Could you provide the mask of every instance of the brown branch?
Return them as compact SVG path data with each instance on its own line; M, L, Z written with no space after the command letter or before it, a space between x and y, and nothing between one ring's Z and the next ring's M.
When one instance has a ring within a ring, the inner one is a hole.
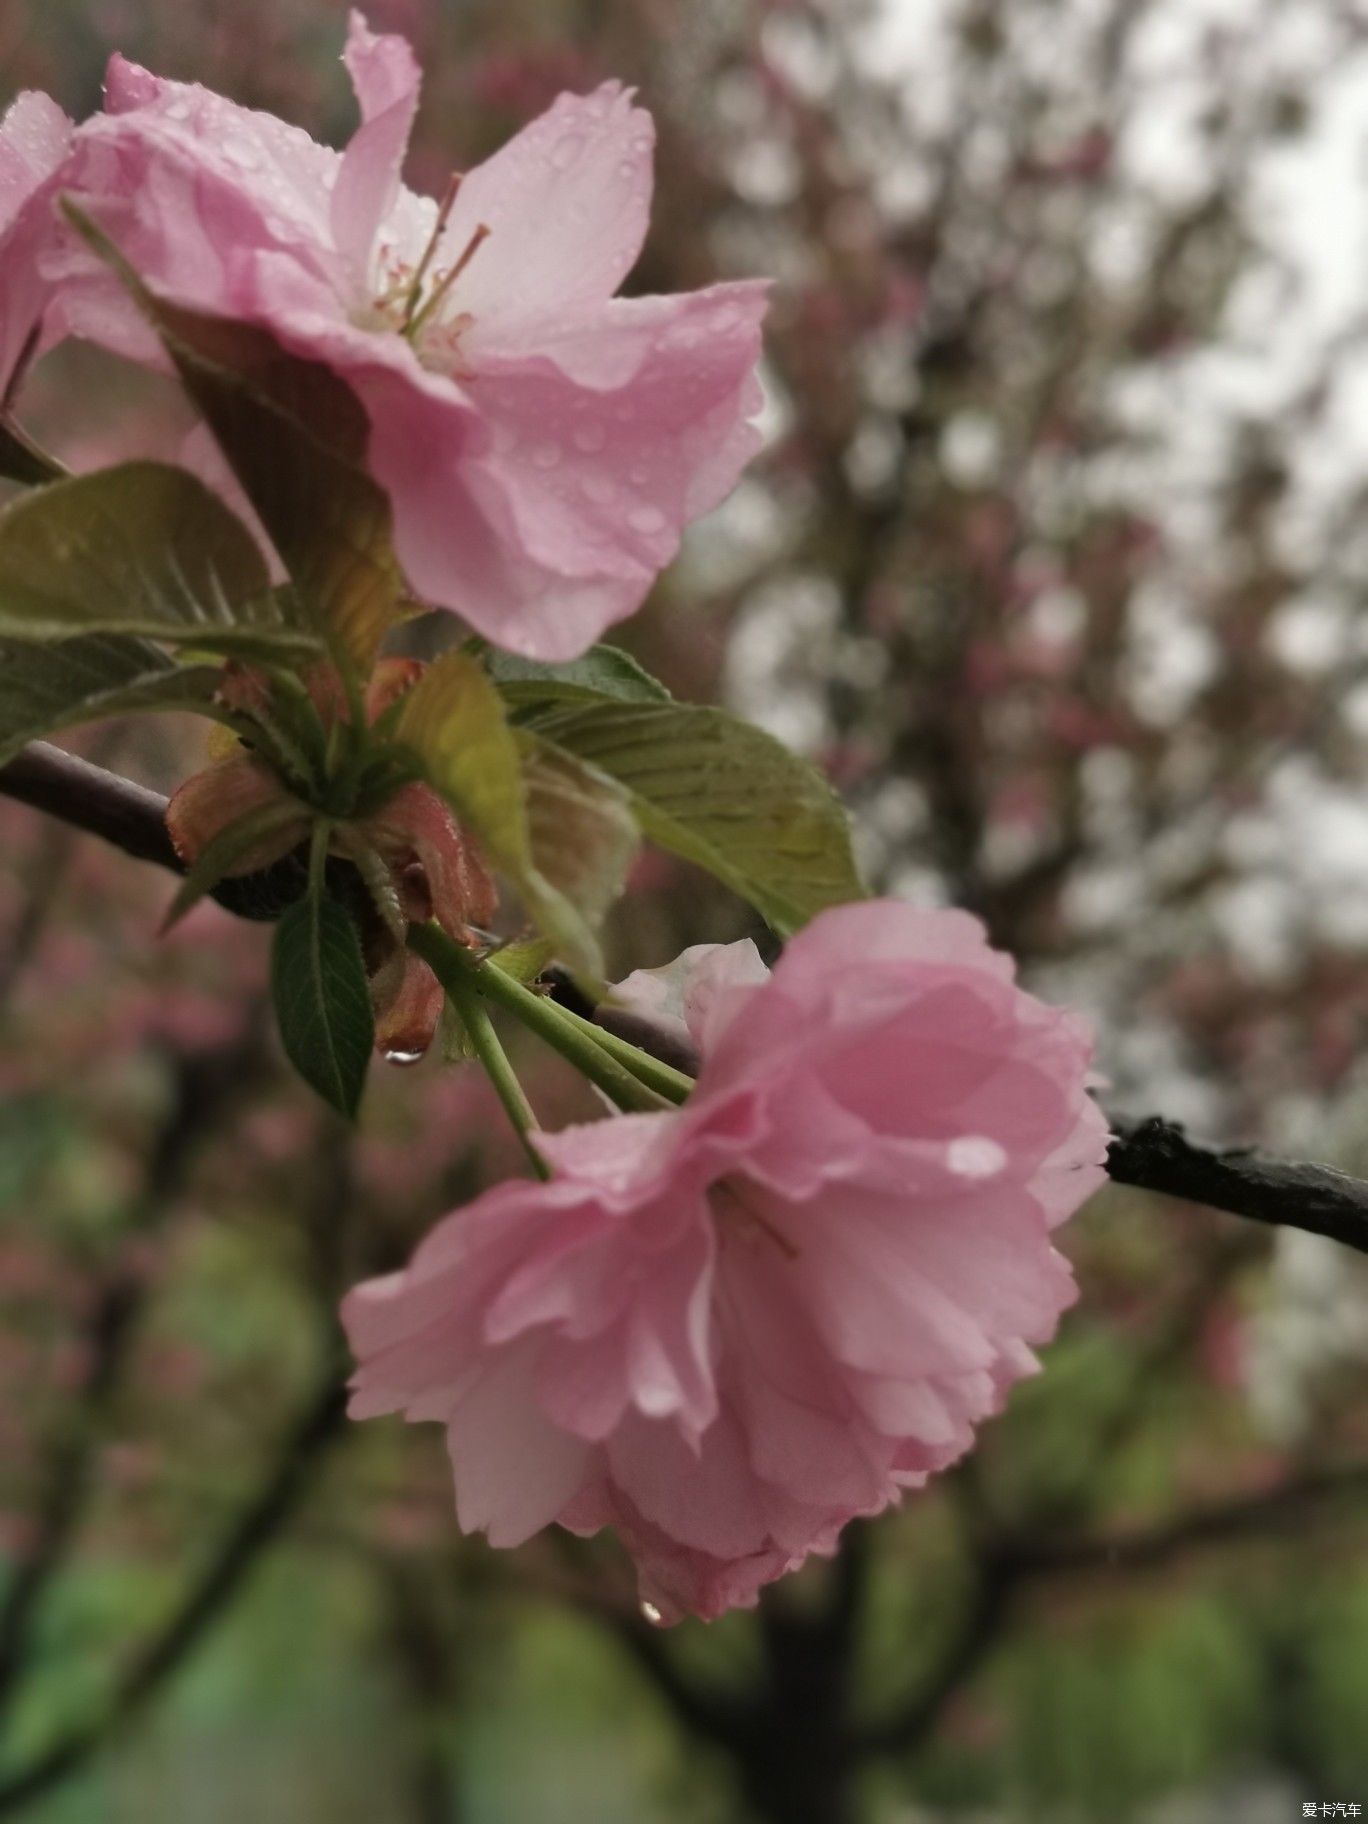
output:
M1107 1168L1114 1181L1267 1224L1305 1230L1368 1254L1368 1183L1321 1165L1277 1161L1252 1152L1204 1148L1188 1140L1179 1126L1157 1117L1137 1122L1119 1121ZM137 858L181 871L164 826L165 801L157 794L44 743L35 743L0 769L0 791L108 840ZM655 1030L640 1017L607 1007L591 1010L604 1028L628 1038L679 1068L696 1070L697 1061L673 1036ZM228 908L250 916L267 916L278 893L277 869L222 885L216 895ZM559 976L552 982L555 992L572 999L575 990ZM291 870L298 865L289 859L278 867Z

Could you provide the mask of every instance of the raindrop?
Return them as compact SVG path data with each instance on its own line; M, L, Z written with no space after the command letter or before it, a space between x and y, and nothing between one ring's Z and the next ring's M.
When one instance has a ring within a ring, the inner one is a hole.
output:
M407 1067L417 1064L422 1058L424 1054L422 1050L411 1050L394 1048L383 1051L382 1056L384 1061L389 1064L400 1067Z
M603 449L606 442L606 433L602 426L592 422L581 425L574 430L572 438L576 448L585 453L593 453Z
M183 122L190 118L192 110L189 100L177 100L168 105L165 116L170 120L177 122Z
M632 509L627 516L627 522L632 529L645 535L659 533L666 524L664 514L658 509L649 505L643 505Z
M550 161L555 169L565 171L575 162L583 147L583 140L578 135L570 134L560 140L553 148L550 155Z
M662 1611L654 1604L647 1600L641 1600L640 1611L644 1619L651 1625L657 1627L664 1625L664 1617Z
M259 163L259 157L254 148L244 143L230 141L224 148L225 155L229 161L241 169L248 170L255 169Z
M583 476L581 483L583 495L594 504L607 505L615 499L617 492L615 484L606 476L595 474Z

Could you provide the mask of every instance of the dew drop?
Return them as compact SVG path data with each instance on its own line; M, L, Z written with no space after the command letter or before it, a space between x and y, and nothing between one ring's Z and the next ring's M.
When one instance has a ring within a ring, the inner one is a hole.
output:
M224 148L224 156L241 170L254 170L260 162L256 150L246 143L229 141Z
M627 516L628 525L634 530L645 535L659 533L665 526L665 517L659 509L649 505L642 505L632 509Z
M532 452L532 462L538 469L551 470L558 466L561 459L561 449L556 443L546 442L536 446Z
M168 105L165 116L170 120L177 122L183 122L190 118L192 110L189 100L176 100Z
M948 1168L958 1176L973 1179L982 1179L996 1176L1007 1164L1007 1156L1001 1145L989 1136L977 1135L959 1136L948 1143L946 1151Z
M391 1065L399 1067L407 1067L418 1063L425 1054L420 1050L393 1048L383 1051L382 1056L384 1061Z
M578 135L569 134L559 140L550 153L550 161L555 169L565 171L575 162L583 147L583 141Z
M652 1626L657 1627L664 1626L664 1617L662 1611L654 1604L647 1600L642 1600L640 1607L641 1616Z
M581 481L581 490L587 499L596 505L608 505L616 498L617 490L615 485L608 477L597 474L591 474L583 477Z
M572 434L572 440L576 448L585 453L592 453L602 450L606 443L606 432L600 424L590 422L577 427Z

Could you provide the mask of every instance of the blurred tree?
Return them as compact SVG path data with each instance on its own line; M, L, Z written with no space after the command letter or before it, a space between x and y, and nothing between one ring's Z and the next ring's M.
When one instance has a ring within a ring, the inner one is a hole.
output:
M328 1313L339 1290L508 1163L481 1086L427 1070L375 1095L350 1157L264 1055L250 1013L264 960L258 934L207 908L168 946L146 950L160 882L23 812L2 806L4 1110L0 1125L6 1590L0 1600L0 1816L190 1818L333 1819L479 1820L744 1816L795 1824L942 1814L1123 1817L1172 1790L1212 1793L1210 1815L1364 1792L1368 1635L1365 1269L1334 1257L1113 1190L1073 1231L1084 1296L1044 1375L960 1471L740 1617L662 1637L639 1616L612 1544L543 1540L507 1557L456 1540L437 1439L339 1431ZM1116 1105L1366 1163L1359 1050L1368 1012L1368 831L1357 795L1367 711L1362 455L1348 421L1368 320L1323 298L1348 245L1305 263L1286 201L1335 183L1334 122L1368 81L1368 20L1338 0L901 0L598 0L388 0L371 22L412 36L429 74L412 177L432 191L566 87L614 75L638 84L660 124L659 200L637 288L669 291L740 272L774 275L769 448L628 636L682 695L717 693L825 761L855 812L876 884L975 908L1033 976L1097 1013ZM41 85L84 112L110 48L341 136L349 103L334 59L345 9L322 0L13 1L0 15L6 85ZM624 967L747 929L735 905L683 867L652 859L614 928ZM134 382L106 371L107 440L69 454L100 461L138 440ZM189 764L180 736L121 755L129 770L168 784ZM59 382L37 376L30 406L63 445ZM220 1718L259 1785L206 1757ZM570 1118L572 1090L553 1076L536 1093L546 1119ZM185 1801L168 1770L176 1753L202 1764Z

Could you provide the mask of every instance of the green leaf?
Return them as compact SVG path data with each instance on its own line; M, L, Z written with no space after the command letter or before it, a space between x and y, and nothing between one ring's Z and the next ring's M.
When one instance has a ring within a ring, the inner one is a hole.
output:
M310 893L286 911L276 928L272 957L272 996L285 1052L300 1074L331 1105L350 1120L355 1116L374 1042L374 1020L357 928L343 906L331 897Z
M621 892L640 841L630 793L613 778L564 749L524 735L524 784L533 861L543 877L562 893L593 926L598 926Z
M552 961L555 947L549 940L542 938L517 940L489 953L485 959L487 965L498 968L526 986L535 981Z
M39 645L0 638L0 764L29 743L65 727L130 712L184 710L221 720L222 713L213 702L222 674L213 666L179 666L160 649L144 641L120 636L90 635Z
M591 928L569 899L538 869L526 807L521 751L499 695L479 661L468 653L450 652L431 663L404 699L394 730L395 740L410 750L428 780L484 846L496 865L517 887L535 924L556 942L568 966L595 980L601 973L601 959Z
M559 701L585 701L605 698L627 702L672 702L670 692L625 651L603 643L572 662L556 665L544 664L491 648L486 650L483 661L507 702L517 711Z
M109 239L70 202L66 213L94 250L113 270L160 337L186 389L204 415L300 593L338 656L351 661L362 675L369 671L384 633L402 616L402 578L392 552L389 503L364 469L370 429L365 411L351 389L327 368L287 353L267 332L253 326L187 311L154 296Z
M595 704L547 706L527 722L539 739L580 758L617 781L628 792L639 827L652 841L708 870L751 902L777 932L788 934L825 907L863 897L864 890L855 869L845 811L821 774L769 735L719 709L681 704L628 704L601 699Z
M230 654L268 656L321 650L318 638L289 614L290 597L271 589L265 562L251 533L207 487L186 471L159 463L135 462L53 483L24 495L0 514L0 634L17 639L49 640L80 633L122 634Z

